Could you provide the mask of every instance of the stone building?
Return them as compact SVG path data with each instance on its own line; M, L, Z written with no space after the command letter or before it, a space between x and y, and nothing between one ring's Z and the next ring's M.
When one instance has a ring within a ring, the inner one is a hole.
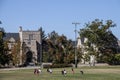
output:
M88 47L85 45L88 39L86 38L84 38L78 37L77 46L78 50L80 47L81 51L83 60L82 58L81 61L82 64L89 63L88 60L86 63L85 57L87 54L88 53L86 49Z
M41 34L40 30L36 31L28 30L22 30L22 27L21 26L19 32L20 40L21 44L22 42L21 46L22 48L20 52L21 56L22 56L24 52L26 54L26 58L25 62L21 61L20 62L21 64L25 63L29 64L30 63L40 63L42 59L42 56L41 51L42 53L41 49L42 51L41 46L42 48L41 44L42 40L41 42ZM23 47L25 49L23 52Z
M8 41L8 46L10 50L14 45L15 43L16 45L16 43L19 39L21 44L20 45L20 55L19 53L20 57L20 61L19 65L25 64L28 65L32 63L41 63L42 59L42 50L41 41L42 43L41 38L41 31L39 30L34 31L32 30L22 30L22 27L19 28L19 33L6 33L6 36L4 38L5 41ZM9 52L10 54L10 51Z
M19 39L19 33L6 33L4 39L2 39L8 42L8 46L10 50L11 50ZM9 51L9 53L10 53L10 52Z
M89 61L87 61L86 62L85 57L88 53L87 48L88 50L88 46L86 46L86 41L87 43L88 39L84 37L80 38L82 37L78 37L77 46L77 48L80 48L81 50L83 60L82 58L81 63L86 64L91 64L89 65L94 66L94 63L97 62L96 59L95 55L89 55ZM116 47L117 53L120 53L120 40L117 41L118 46L114 46L113 44L113 46L115 49ZM94 51L97 52L98 50L98 49L95 45L91 43L91 47L93 47Z
M81 63L84 64L90 64L90 66L94 66L96 61L96 60L95 57L96 59L95 55L91 54L92 55L88 55L88 50L87 52L88 46L86 44L88 40L87 38L83 37L81 38L80 36L78 39L77 48L80 48L81 50L82 56ZM98 49L95 45L91 43L92 48L93 46L94 51L96 51L97 53Z
M118 40L118 42L117 53L120 53L120 40Z

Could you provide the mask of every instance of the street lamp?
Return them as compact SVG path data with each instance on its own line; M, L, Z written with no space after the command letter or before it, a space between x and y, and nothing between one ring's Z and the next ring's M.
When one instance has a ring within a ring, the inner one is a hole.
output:
M77 28L76 30L77 26L78 25L81 23L73 22L75 23L71 23L75 25L75 66L77 69L77 50L76 52L77 44Z

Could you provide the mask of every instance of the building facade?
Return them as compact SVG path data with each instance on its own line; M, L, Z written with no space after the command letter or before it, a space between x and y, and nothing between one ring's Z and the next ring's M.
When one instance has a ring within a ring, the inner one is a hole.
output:
M22 27L19 27L19 33L6 33L6 38L5 36L4 40L8 41L8 46L10 50L11 48L14 44L15 44L17 40L20 40L20 54L19 52L20 57L20 61L19 65L25 64L28 65L31 63L41 63L42 59L42 44L41 35L41 31L39 30L34 31L32 30L23 30Z
M96 61L96 59L95 55L91 54L89 56L88 53L89 53L87 49L88 49L88 46L86 44L88 40L88 39L84 37L81 38L80 36L78 39L77 48L80 48L81 50L82 56L81 63L84 64L89 64L90 66L94 66ZM97 53L98 49L95 45L91 43L92 48L93 46L94 51L96 51Z
M94 63L98 61L96 61L96 56L92 54L91 56L91 53L88 57L87 53L88 55L88 49L87 51L88 47L86 44L88 40L88 39L84 37L80 38L82 37L79 37L77 43L77 48L80 48L81 49L82 57L81 63L86 64L90 64L90 66L94 66ZM116 49L116 53L120 53L120 40L117 41L118 46L114 46L114 45L112 46ZM98 48L93 44L92 43L89 45L93 48L94 52L90 51L93 53L96 52L94 53L98 52ZM87 61L85 60L86 54L88 58L89 56L89 61ZM101 55L100 53L99 57Z

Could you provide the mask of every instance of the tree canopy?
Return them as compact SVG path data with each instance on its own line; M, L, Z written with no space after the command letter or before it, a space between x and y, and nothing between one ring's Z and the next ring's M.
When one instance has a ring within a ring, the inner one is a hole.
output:
M48 34L48 38L46 39L47 43L47 49L46 53L47 51L46 55L47 53L46 59L47 57L47 61L52 62L56 64L56 63L59 64L65 64L74 63L74 48L72 40L68 40L66 36L62 35L60 35L54 31Z
M5 35L5 33L4 28L0 28L0 66L3 65L10 63L9 62L9 57L10 57L6 51L6 49L4 47L4 43L3 38Z
M98 53L108 57L109 56L113 55L113 54L117 53L117 49L116 49L118 46L118 42L117 42L118 40L114 34L112 33L111 29L114 27L116 27L116 23L115 25L112 20L108 20L105 22L102 21L104 20L95 19L95 20L86 24L85 23L85 28L81 29L80 32L79 31L81 37L84 37L88 39L87 43L89 43L89 47L93 47L93 45L98 48L98 51L96 52L100 52Z

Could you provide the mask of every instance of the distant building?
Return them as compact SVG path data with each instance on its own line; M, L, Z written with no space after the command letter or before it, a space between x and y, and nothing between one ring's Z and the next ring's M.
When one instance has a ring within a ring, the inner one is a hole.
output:
M119 48L120 46L120 39L118 42Z
M11 50L19 39L21 39L19 37L19 33L6 33L4 39L2 40L8 41L8 48Z
M77 45L78 46L76 47L81 49L82 57L84 59L81 59L81 63L85 64L85 63L89 64L87 63L92 63L96 62L95 57L94 55L89 55L89 59L91 60L87 61L85 59L86 54L88 54L88 51L85 49L89 47L87 46L86 43L88 40L88 39L84 37L80 38L82 37L78 37ZM117 49L117 53L120 53L120 40L117 41L118 45L119 46L112 46ZM95 51L98 51L98 48L93 44L90 45L94 48Z
M118 40L118 47L117 50L119 54L120 52L120 40Z
M86 49L88 47L85 45L88 39L83 37L81 38L82 37L78 37L77 45L78 46L76 47L81 49L82 56L81 63L86 64L84 63L88 63L89 62L85 60L85 55L88 53Z
M20 52L20 65L23 64L27 64L27 65L31 63L40 63L42 59L42 48L41 41L42 43L41 38L41 31L39 30L34 31L32 30L22 30L22 27L19 28L19 33L6 33L6 36L4 38L5 41L8 41L8 46L10 50L14 45L19 40L21 44L20 47L21 47ZM24 55L24 59L23 61L23 57Z
M92 54L88 55L88 49L87 51L88 48L87 43L88 39L84 37L79 37L78 39L77 48L80 48L81 50L82 56L81 63L86 64L90 64L90 66L94 66L96 61L96 59L95 55ZM96 51L97 53L98 49L95 45L91 43L90 45L93 47L94 51Z

